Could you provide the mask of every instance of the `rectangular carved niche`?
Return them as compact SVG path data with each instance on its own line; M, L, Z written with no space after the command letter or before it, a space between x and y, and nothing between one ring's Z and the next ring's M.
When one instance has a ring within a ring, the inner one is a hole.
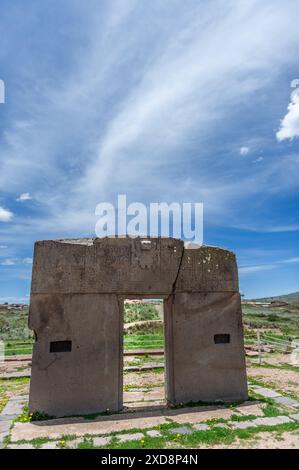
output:
M56 341L50 342L50 353L69 352L71 352L72 346L72 342L68 340L64 341Z
M215 344L219 344L230 343L230 334L215 334L214 336L214 340Z

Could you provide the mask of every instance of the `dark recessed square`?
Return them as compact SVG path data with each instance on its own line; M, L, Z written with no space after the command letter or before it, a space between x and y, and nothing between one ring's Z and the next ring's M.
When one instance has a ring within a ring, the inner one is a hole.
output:
M66 352L70 352L72 348L72 341L65 340L67 341L58 341L50 342L50 353Z
M221 344L230 343L230 334L215 334L214 336L214 340L215 344Z

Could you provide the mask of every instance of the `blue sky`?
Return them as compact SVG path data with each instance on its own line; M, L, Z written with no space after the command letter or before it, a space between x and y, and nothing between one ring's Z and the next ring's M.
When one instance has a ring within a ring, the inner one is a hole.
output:
M50 0L1 0L0 29L0 77L6 84L6 103L0 105L0 301L27 301L30 288L32 250L34 240L94 235L96 203L104 201L114 202L118 193L126 193L129 202L204 202L204 243L232 249L238 256L241 289L248 298L298 291L299 257L298 183L299 165L299 95L291 85L292 80L299 79L299 3L295 0L243 1L155 0Z

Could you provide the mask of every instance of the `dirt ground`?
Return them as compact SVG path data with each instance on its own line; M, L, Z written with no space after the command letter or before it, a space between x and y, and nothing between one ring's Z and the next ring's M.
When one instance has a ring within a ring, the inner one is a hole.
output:
M249 367L247 370L248 377L251 377L262 381L271 386L275 389L279 391L283 391L287 393L294 394L299 397L299 373L294 371L287 370L275 368L265 368L261 367L257 368L253 367Z

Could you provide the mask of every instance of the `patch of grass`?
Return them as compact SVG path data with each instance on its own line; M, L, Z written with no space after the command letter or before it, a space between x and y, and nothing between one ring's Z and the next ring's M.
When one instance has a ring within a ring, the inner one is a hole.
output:
M37 421L41 421L53 419L55 418L55 416L51 416L41 411L37 411L33 413L29 413L28 410L28 404L25 404L23 408L23 412L17 416L17 418L13 421L16 422L20 422L25 423L23 422Z
M299 423L290 423L273 426L259 426L246 429L231 429L222 427L213 427L209 430L201 431L194 431L190 434L183 435L181 434L173 434L167 431L171 427L178 426L178 424L173 423L168 429L164 427L165 425L156 428L163 432L162 436L153 438L146 435L140 440L136 441L118 442L116 436L109 445L109 449L119 449L158 448L195 448L203 445L208 447L210 446L223 444L223 446L231 444L237 439L247 439L256 438L260 432L277 432L294 431L299 429ZM145 431L143 430L135 430L138 432Z
M230 420L236 422L240 422L253 420L257 418L257 416L255 415L241 415L233 414L232 416L231 414Z
M158 312L154 304L148 303L144 303L132 304L124 303L124 323L130 323L139 321L154 320L159 320L160 318Z
M273 400L269 399L269 400L266 405L263 409L264 416L267 417L275 417L284 414Z
M28 307L21 310L15 309L10 310L4 309L0 309L0 340L10 341L18 339L19 340L25 340L32 339L32 333L28 327Z
M290 364L277 364L263 363L260 365L257 363L252 362L251 365L252 366L256 368L260 368L275 369L287 370L299 373L299 366L294 366Z
M84 437L82 442L79 443L77 448L80 449L88 449L95 448L93 444L93 439L90 437Z
M164 342L164 338L162 330L157 334L146 334L148 333L140 334L132 334L124 336L124 348L125 350L154 349L163 349Z
M26 390L26 389L29 382L29 378L22 378L8 379L10 380L0 378L0 412L2 411L4 407L7 403L9 399L12 395L21 394L28 390Z

